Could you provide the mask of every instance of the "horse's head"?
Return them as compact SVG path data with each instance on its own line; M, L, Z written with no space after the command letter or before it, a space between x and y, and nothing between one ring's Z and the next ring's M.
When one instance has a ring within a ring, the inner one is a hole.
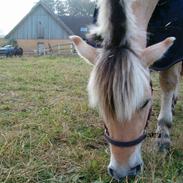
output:
M133 66L133 70L129 73L128 78L125 79L126 84L126 88L130 82L128 93L126 93L122 90L124 86L119 84L118 93L115 93L116 105L115 109L119 116L119 120L115 118L116 112L111 116L107 115L110 113L104 114L103 108L100 108L100 111L104 118L106 129L106 139L109 141L111 153L111 160L108 168L110 175L114 176L117 180L118 179L125 176L132 175L136 175L139 170L140 170L143 163L141 156L141 144L144 138L144 130L146 126L147 122L149 116L152 103L152 94L150 82L150 78L148 68L152 64L157 60L161 58L168 49L173 43L175 38L171 37L157 44L142 50L138 58L132 53L133 57L135 61ZM96 98L97 94L99 88L95 88L95 79L96 65L100 58L102 53L102 49L97 49L89 45L83 41L80 37L76 36L71 36L71 41L72 40L79 55L86 60L91 64L94 64L94 70L92 71L88 87L88 90L91 104L94 105L98 102L99 98ZM121 94L123 95L123 98L118 98ZM107 75L109 71L102 73ZM102 92L108 93L107 90ZM102 72L102 70L98 70L98 72ZM135 93L131 93L132 90ZM110 80L110 76L108 79Z
M103 39L103 48L99 49L94 48L84 42L80 37L74 36L70 37L74 44L79 55L89 61L94 67L89 80L88 88L90 103L93 106L97 106L104 120L106 128L105 136L110 145L111 159L108 168L109 174L118 180L126 176L135 176L139 171L143 163L141 155L141 144L145 137L144 130L146 127L152 104L152 92L150 82L149 66L162 57L164 54L173 43L176 38L168 38L160 43L147 48L143 48L144 42L138 38L141 37L146 39L146 34L139 30L135 23L131 7L131 2L128 0L100 0L99 3L100 8L97 32L95 33L102 35Z

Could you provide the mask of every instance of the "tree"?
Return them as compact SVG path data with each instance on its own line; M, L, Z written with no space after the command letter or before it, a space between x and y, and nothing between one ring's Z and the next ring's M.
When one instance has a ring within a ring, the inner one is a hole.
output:
M93 13L95 6L95 2L90 0L67 0L66 2L65 0L65 5L67 12L70 16L92 16L93 14Z
M63 15L78 16L93 16L93 14L95 6L95 1L93 0L41 0L41 2L45 3L50 9L52 11L57 14L61 16Z
M11 40L8 40L6 44L9 45L13 45L11 46L17 47L18 45L18 44L17 40L13 39L9 39Z
M48 6L48 7L51 11L55 12L55 0L39 0L42 2L47 6Z
M67 15L67 11L65 2L61 0L55 0L55 11L56 9L55 13L60 16L65 15Z

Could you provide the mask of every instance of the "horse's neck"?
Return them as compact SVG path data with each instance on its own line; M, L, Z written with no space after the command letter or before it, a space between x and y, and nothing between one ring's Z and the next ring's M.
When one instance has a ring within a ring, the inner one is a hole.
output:
M154 10L159 0L135 0L133 4L133 11L136 18L136 21L141 30L142 31L146 32L147 31L147 27ZM145 38L140 38L141 42L142 49L143 48L147 47L146 46L146 36L143 37Z
M147 26L149 22L155 8L159 0L137 0L135 1L134 1L133 5L133 9L134 13L137 18L138 21L145 30L147 29Z

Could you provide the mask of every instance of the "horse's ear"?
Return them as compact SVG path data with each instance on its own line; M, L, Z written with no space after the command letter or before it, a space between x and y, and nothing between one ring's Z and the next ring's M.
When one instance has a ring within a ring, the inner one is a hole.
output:
M143 50L142 54L142 58L146 66L148 67L158 60L161 59L168 50L173 44L176 39L175 37L170 37L161 42L154 45L148 47Z
M75 36L71 36L69 37L72 41L74 45L76 50L80 57L81 56L85 60L91 64L94 65L96 62L97 53L98 53L97 49L91 46L84 41L81 37L77 36L73 35Z

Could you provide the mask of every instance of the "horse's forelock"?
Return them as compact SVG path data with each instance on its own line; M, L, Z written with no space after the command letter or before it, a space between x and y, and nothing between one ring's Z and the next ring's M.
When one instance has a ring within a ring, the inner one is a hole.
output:
M110 71L110 69L107 69L107 65L104 67L95 67L91 75L90 80L88 87L90 102L91 106L98 106L102 115L106 121L111 120L116 120L121 122L130 120L132 116L142 103L145 96L145 92L149 85L148 76L148 71L143 67L138 59L132 52L128 52L125 59L121 60L121 64L115 66L115 70ZM98 77L102 79L99 83Z
M115 0L115 2L119 4L114 4L113 0L101 0L98 25L99 26L98 31L103 36L104 40L104 48L102 53L97 62L91 75L88 87L90 99L90 102L94 105L98 105L99 108L105 120L111 120L125 121L130 119L142 101L145 93L145 90L148 85L148 80L146 76L147 72L140 62L138 55L138 43L135 43L135 40L139 32L140 32L136 26L134 16L132 12L131 5L132 1L126 0ZM112 20L116 17L116 13L115 9L122 12L120 13L121 19L118 19L119 22ZM123 36L119 36L118 34L114 34L118 28L124 32Z

